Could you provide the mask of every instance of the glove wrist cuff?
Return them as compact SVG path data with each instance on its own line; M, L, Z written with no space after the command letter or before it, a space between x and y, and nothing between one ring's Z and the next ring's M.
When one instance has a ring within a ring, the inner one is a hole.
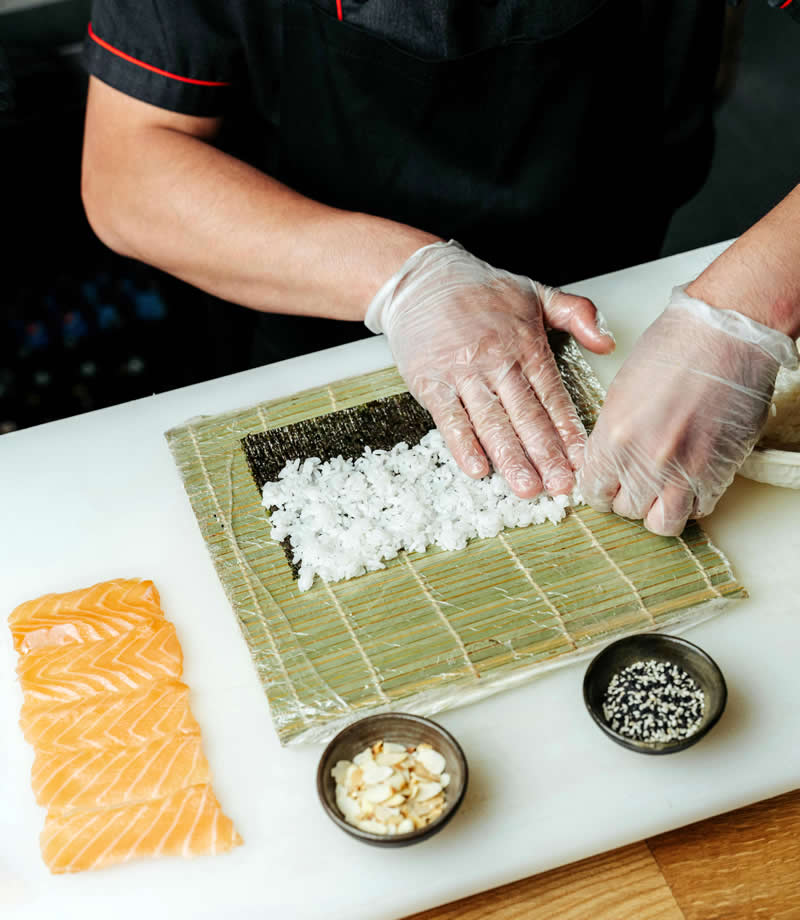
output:
M453 239L448 242L440 241L424 246L414 252L404 263L380 288L374 296L367 309L364 322L368 329L372 332L378 334L386 331L389 318L387 314L393 298L395 291L402 280L423 261L426 255L432 250L456 247L461 248Z
M686 284L674 287L668 308L682 308L710 326L740 340L756 346L782 366L791 370L797 369L800 364L796 342L791 337L758 322L734 310L715 308L703 301L685 294Z

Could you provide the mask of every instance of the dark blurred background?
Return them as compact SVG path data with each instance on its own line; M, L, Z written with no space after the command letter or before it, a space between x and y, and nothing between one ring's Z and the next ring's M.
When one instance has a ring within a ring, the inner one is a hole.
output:
M87 78L80 68L80 50L89 17L90 0L61 0L52 4L31 0L0 0L0 220L4 226L0 248L0 433L102 407L291 356L297 350L283 318L270 318L269 347L253 347L263 336L263 319L243 308L211 303L187 286L151 268L113 254L95 238L84 217L79 192L80 153ZM800 180L800 25L764 0L752 0L728 12L727 36L716 119L717 141L711 173L703 189L675 215L663 249L664 256L736 236L766 212ZM332 343L347 333L330 328L316 341L303 339L305 352Z

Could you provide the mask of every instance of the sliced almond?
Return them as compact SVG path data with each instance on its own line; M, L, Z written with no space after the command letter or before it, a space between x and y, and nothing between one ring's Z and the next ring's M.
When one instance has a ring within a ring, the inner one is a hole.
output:
M392 796L392 790L390 786L386 784L379 784L365 789L362 795L363 800L374 803L380 803L384 802Z
M331 769L331 775L337 784L344 785L346 781L347 772L351 765L350 761L341 760Z
M337 790L336 803L345 818L352 821L361 817L361 810L358 802L348 796L342 789L339 795L340 786Z
M429 815L436 810L443 806L443 798L439 796L423 802L418 802L415 807L415 813L422 816Z
M426 769L422 763L417 762L414 764L413 771L415 776L424 781L433 782L438 781L439 778L437 774L433 774Z
M452 781L450 775L444 771L445 758L425 742L417 747L379 740L353 757L352 762L340 759L330 772L336 783L335 796L337 805L348 822L372 833L387 834L403 834L428 825L443 813L445 800L444 788Z
M346 774L346 788L351 793L358 789L363 783L363 772L359 767L351 765Z
M428 772L437 775L442 773L446 764L445 758L438 752L430 748L424 748L417 751L417 757Z
M437 782L426 782L420 784L416 797L419 802L424 802L440 794L442 789L441 784Z
M372 763L363 767L363 780L366 785L373 785L385 782L392 776L393 772L392 767L388 766L381 766L376 763Z
M386 807L384 804L376 804L374 814L375 818L385 823L389 823L389 820L394 817L400 817L399 812L395 809Z
M365 798L363 792L358 801L358 806L361 817L371 817L374 815L375 803Z
M387 781L394 791L399 791L408 785L408 779L401 771L395 771Z
M360 767L362 767L372 762L373 762L372 751L368 748L358 754L353 759L353 763Z
M392 742L385 742L383 744L383 753L390 754L404 754L408 753L405 745Z

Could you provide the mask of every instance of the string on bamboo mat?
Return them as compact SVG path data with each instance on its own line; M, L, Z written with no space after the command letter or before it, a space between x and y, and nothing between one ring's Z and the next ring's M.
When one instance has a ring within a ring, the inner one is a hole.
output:
M679 538L665 538L649 533L641 524L581 507L558 525L545 524L505 531L495 538L471 541L463 551L401 554L382 570L331 585L319 581L301 594L281 546L270 539L268 514L261 504L259 487L289 459L302 456L312 443L326 443L330 455L356 456L364 446L390 448L397 440L421 437L430 421L408 394L395 368L387 368L220 416L193 420L166 434L200 528L267 695L275 728L283 743L326 740L348 722L375 711L398 709L429 715L488 695L589 654L611 640L632 632L686 626L716 613L728 599L746 596L725 559L696 524L690 524ZM559 337L553 343L562 376L586 426L591 427L604 394L573 341ZM401 420L409 438L393 436Z

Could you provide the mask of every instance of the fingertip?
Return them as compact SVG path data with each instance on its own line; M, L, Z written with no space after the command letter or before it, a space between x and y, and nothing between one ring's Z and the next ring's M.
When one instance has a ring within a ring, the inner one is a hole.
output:
M506 476L506 481L512 490L518 497L526 499L532 499L543 492L544 486L539 476L523 470Z
M475 479L480 479L488 475L490 471L490 466L486 458L474 455L463 462L462 469L471 477Z
M553 496L569 494L572 492L575 486L575 481L573 476L568 479L558 480L555 481L549 480L544 484L548 495Z
M587 340L583 340L577 337L579 342L595 354L606 355L613 353L616 348L616 341L611 333L597 336L591 341Z
M595 307L594 325L598 333L610 339L615 346L616 342L613 333L610 328L603 313Z
M675 537L681 535L687 520L687 516L667 516L666 506L663 497L659 497L653 503L643 521L645 528L656 535L667 537Z
M644 519L643 524L648 531L656 535L666 537L678 537L682 532L686 522L679 524L668 523L663 521L658 522L653 520L649 515Z
M429 400L426 407L432 416L437 428L459 468L471 478L481 479L491 471L491 465L476 435L468 415L458 396L454 398ZM446 394L451 397L451 391Z
M451 451L457 464L461 470L473 479L479 479L485 477L490 471L490 465L486 457L477 445L462 444L451 446Z
M573 295L562 295L572 298L571 316L568 330L579 343L595 354L608 354L614 351L616 347L616 341L606 321L604 316L590 299Z
M567 455L572 469L576 472L582 468L585 460L585 442L578 444L567 444Z
M585 503L598 512L610 512L620 490L621 486L618 479L599 479L595 474L588 472L585 466L577 472L577 486Z
M612 511L612 501L600 500L596 498L589 499L584 495L584 502L595 511L603 513L608 513Z
M610 330L598 328L592 320L583 320L573 323L572 335L582 345L595 354L610 354L616 349L616 341Z

